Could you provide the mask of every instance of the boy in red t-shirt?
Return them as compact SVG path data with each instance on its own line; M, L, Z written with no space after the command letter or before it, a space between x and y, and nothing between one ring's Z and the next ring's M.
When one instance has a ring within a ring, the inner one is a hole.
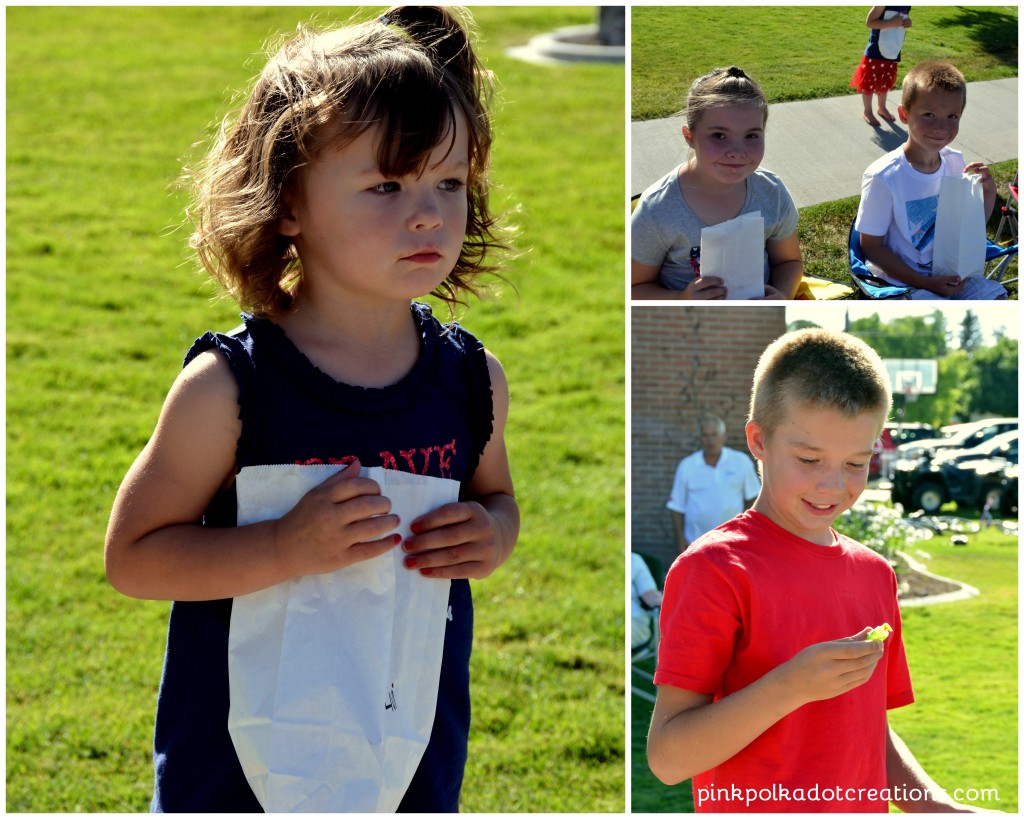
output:
M914 702L903 643L895 575L883 557L831 529L832 522L855 502L865 487L872 450L891 408L891 392L883 363L871 348L852 336L807 329L782 336L766 349L755 371L747 433L748 447L761 466L762 489L753 507L699 539L675 561L666 578L661 619L662 638L655 681L659 688L648 740L649 767L661 781L671 785L692 777L697 811L885 812L890 800L903 809L934 811L958 807L930 780L886 722L886 710ZM865 639L870 629L883 623L893 625L886 642Z

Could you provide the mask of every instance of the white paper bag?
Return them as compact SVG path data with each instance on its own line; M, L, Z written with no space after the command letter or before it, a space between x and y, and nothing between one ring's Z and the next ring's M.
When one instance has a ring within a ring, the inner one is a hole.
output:
M959 275L963 277L983 273L985 264L986 240L984 197L979 174L966 176L943 176L940 181L933 250L932 275Z
M247 780L266 812L395 812L416 770L427 743L434 719L447 613L450 581L424 577L404 567L400 546L385 555L326 574L306 576L234 600L229 635L230 734ZM238 525L282 517L306 492L343 467L286 465L244 468L237 477ZM376 480L402 522L397 532L408 537L408 526L417 516L458 498L459 482L375 468L362 468L360 475Z
M714 276L722 278L727 289L729 299L750 299L764 296L764 255L765 251L764 220L758 210L701 230L700 276Z

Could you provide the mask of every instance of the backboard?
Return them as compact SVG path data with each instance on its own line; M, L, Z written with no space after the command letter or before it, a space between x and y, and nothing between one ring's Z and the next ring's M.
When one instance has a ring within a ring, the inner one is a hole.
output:
M936 393L937 379L937 361L933 359L883 359L891 382L894 395L911 395L932 394Z

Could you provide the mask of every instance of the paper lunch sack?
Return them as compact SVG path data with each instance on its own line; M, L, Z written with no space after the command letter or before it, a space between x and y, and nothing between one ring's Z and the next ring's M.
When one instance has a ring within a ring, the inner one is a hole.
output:
M765 242L764 221L760 211L748 213L715 225L701 228L701 275L722 278L730 299L744 299L764 297Z
M945 176L941 178L936 217L933 250L932 275L958 275L962 277L984 273L987 238L986 234L984 197L979 175L964 176Z
M402 550L397 547L386 554L329 573L301 577L233 600L228 655L230 699L229 731L243 771L262 807L268 812L395 812L423 756L434 720L445 631L450 583L404 568ZM330 464L245 467L237 477L238 525L283 517L305 493L341 468ZM359 475L376 480L402 522L397 532L408 537L408 524L421 514L458 499L459 482L365 466Z

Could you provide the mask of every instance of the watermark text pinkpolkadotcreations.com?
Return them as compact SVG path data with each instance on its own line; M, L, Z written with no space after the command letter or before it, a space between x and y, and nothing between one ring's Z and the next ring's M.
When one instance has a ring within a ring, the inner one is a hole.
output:
M952 799L957 802L974 803L1000 802L997 788L958 788L948 791L940 789L936 792L924 789L901 786L881 788L862 788L835 786L788 787L784 785L775 784L759 788L743 787L735 785L727 787L705 787L693 789L696 808L715 803L719 809L728 810L729 805L749 807L753 804L763 802L790 803L799 808L800 803L844 802L857 803L865 801L879 801L901 803Z

